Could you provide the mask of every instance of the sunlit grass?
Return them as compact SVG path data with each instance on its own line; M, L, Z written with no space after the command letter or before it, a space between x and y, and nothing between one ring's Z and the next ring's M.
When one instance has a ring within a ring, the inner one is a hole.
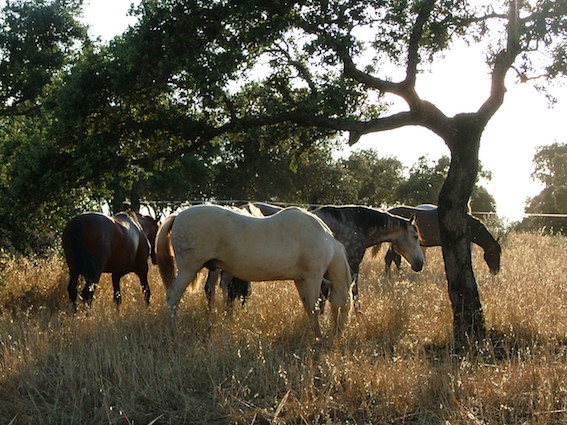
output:
M477 247L473 252L474 268L483 303L489 336L479 351L459 359L451 353L452 317L439 249L428 249L426 269L417 275L405 264L389 283L384 277L383 256L365 258L360 277L361 314L354 314L343 338L314 341L293 282L254 283L252 296L244 307L236 306L232 317L224 315L222 295L217 294L216 311L209 313L203 291L184 295L173 334L165 317L164 294L156 268L151 269L152 304L146 307L139 283L133 274L123 279L123 304L119 312L113 304L110 277L103 278L91 309L73 313L66 295L67 272L62 259L10 259L0 269L0 424L119 424L302 423L521 424L525 423L556 424L567 422L567 276L564 261L567 244L565 238L511 233L504 243L501 273L492 277ZM322 320L323 334L331 335L331 324L327 313Z

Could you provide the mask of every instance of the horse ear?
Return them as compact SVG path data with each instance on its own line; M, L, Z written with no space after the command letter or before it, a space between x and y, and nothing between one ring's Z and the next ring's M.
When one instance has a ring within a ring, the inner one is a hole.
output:
M413 225L417 224L416 223L416 214L414 213L412 213L410 217L410 223Z

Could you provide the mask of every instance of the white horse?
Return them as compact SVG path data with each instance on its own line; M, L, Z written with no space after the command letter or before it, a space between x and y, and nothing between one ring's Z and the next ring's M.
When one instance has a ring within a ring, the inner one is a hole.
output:
M338 334L347 325L352 302L350 270L343 245L334 238L332 232L319 218L299 208L287 208L269 217L255 217L241 211L216 205L199 205L190 207L176 215L169 216L162 224L156 239L156 253L159 270L166 289L168 306L173 317L183 293L190 284L192 291L196 289L195 278L200 269L205 267L222 269L244 280L255 281L294 280L312 329L317 337L321 336L317 304L325 272L332 283L330 298L333 319ZM175 278L174 255L179 274Z

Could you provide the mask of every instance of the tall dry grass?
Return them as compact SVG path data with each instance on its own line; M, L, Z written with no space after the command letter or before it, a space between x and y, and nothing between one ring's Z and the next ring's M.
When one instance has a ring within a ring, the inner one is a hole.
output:
M566 238L512 233L504 243L501 274L490 276L479 249L474 250L474 265L490 336L477 353L459 359L451 353L451 313L439 249L428 249L426 270L416 275L406 265L390 284L383 277L383 258L364 260L360 281L362 313L355 315L341 340L314 341L292 282L255 283L250 301L228 320L222 313L222 302L217 298L217 312L208 313L203 293L186 294L180 308L176 332L172 336L164 319L164 294L156 269L151 269L152 304L146 308L140 287L134 276L123 279L123 305L119 313L113 305L110 280L105 276L91 309L73 316L66 295L66 272L61 259L15 259L5 262L0 274L0 424L202 424L220 423L367 424L559 424L567 422L567 279ZM331 330L327 314L323 319L324 330Z

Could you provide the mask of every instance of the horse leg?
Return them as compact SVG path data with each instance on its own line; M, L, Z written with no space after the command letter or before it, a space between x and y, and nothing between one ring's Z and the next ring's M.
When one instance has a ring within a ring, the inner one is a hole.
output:
M338 285L334 285L331 291L329 300L331 305L331 309L333 321L335 328L336 334L340 335L346 326L349 320L350 311L353 303L352 292L350 289L343 287L338 287Z
M353 299L353 292L352 288L353 282L351 271L351 266L344 256L344 248L339 244L340 249L336 250L333 260L328 266L328 273L332 283L329 299L331 306L333 322L335 326L335 332L338 336L347 325L352 307Z
M322 335L319 322L320 311L317 304L321 289L321 278L310 278L308 279L299 279L294 281L310 323L310 325L316 337L319 339Z
M227 285L227 306L231 308L234 304L234 301L239 297L241 301L241 305L244 305L250 293L251 283L248 281L237 278L232 276L230 280Z
M181 256L177 259L178 265L178 275L172 283L166 290L166 295L167 305L172 318L175 318L177 306L186 289L195 279L199 271L202 267L202 263L197 263L189 259L185 256Z
M224 295L225 305L225 310L228 316L232 315L234 307L234 301L238 296L235 291L236 290L235 285L236 278L231 274L223 271L220 276L220 286L222 290Z
M140 283L142 287L143 292L146 303L148 305L150 304L151 292L147 276L147 274L141 274L140 276L139 274Z
M89 278L85 277L86 284L85 285L82 292L82 299L85 305L89 306L90 307L92 303L95 290L98 284L98 279L95 281L93 281Z
M401 265L401 256L390 247L386 253L385 258L384 256L385 264L385 273L388 281L392 280L391 279L391 265L393 261L396 265L398 270L400 269Z
M77 289L79 274L78 272L72 271L71 273L70 271L70 276L68 286L67 288L69 297L72 303L73 310L76 312L77 310L77 305L78 291Z
M207 279L205 285L205 291L207 299L209 311L211 311L213 307L214 300L216 288L219 278L221 274L221 269L215 269L210 271L209 269Z
M227 310L231 310L234 303L235 297L233 291L233 283L234 276L227 272L221 270L220 277L220 281L219 285L222 290L224 298L225 305Z
M362 313L360 306L358 283L359 270L357 269L352 272L353 281L352 282L352 297L354 304L355 309L357 313Z
M331 286L331 281L326 277L328 276L324 275L323 278L321 285L321 289L319 298L318 303L318 307L320 312L320 316L324 314L325 306L326 302L329 297L330 290Z
M122 302L121 292L120 287L120 280L123 275L121 274L116 273L112 273L112 274L113 296L116 307L119 308Z
M142 289L145 301L146 301L146 305L150 305L151 292L148 280L149 267L145 258L141 265L136 268L139 269L135 272L139 279Z

